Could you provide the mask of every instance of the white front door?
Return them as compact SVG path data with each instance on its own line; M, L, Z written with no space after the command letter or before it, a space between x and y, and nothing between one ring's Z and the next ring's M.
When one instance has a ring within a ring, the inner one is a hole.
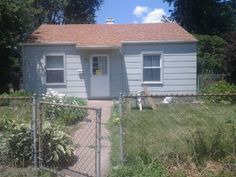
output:
M91 58L90 62L91 64L91 97L109 97L110 95L110 87L109 68L109 59L108 55L92 55Z

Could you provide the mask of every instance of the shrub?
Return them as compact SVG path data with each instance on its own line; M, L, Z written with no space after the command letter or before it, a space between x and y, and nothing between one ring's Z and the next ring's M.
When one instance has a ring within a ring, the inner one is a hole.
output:
M0 119L0 131L6 131L10 130L14 127L16 126L16 120L11 117L6 115L2 115L2 117Z
M215 83L211 85L210 85L202 91L204 92L202 93L211 94L229 94L236 93L236 85L231 84L225 81L219 81ZM226 101L235 103L236 101L236 96L209 96L208 99L212 102L219 102Z
M1 145L0 148L1 152L1 156L5 158L4 161L5 162L9 165L20 167L25 167L31 164L32 151L31 146L31 132L30 125L28 124L21 124L19 125L14 127L10 132L6 132L3 137L2 135L0 138Z
M43 127L43 131L42 135L43 143L42 147L43 149L43 162L44 166L48 166L62 168L70 166L74 164L76 160L77 160L75 154L74 156L74 151L73 144L69 135L62 131L63 127L53 124L49 122L45 122Z
M195 35L195 37L199 40L198 45L197 51L198 57L197 63L198 65L197 69L199 74L221 73L223 72L224 60L225 55L224 50L225 45L226 43L224 39L218 36L212 35L214 36L206 35Z
M119 113L118 104L114 104L113 108L112 108L111 123L115 125L112 126L119 126L120 124L120 120Z
M75 159L73 144L69 135L68 135L63 131L63 127L59 126L55 124L52 124L46 121L43 125L42 134L41 133L43 144L42 142L43 165L46 166L52 166L58 168L67 167L71 165L75 162L76 158ZM16 126L9 132L0 137L0 157L4 157L5 165L9 165L19 167L26 167L32 163L32 148L31 129L29 124L23 124Z
M61 105L62 106L55 105L51 104L53 105L44 105L44 110L46 114L47 119L55 120L65 124L68 125L68 124L72 124L78 121L83 119L86 116L87 112L85 109L74 108L72 107L68 107ZM80 106L85 106L86 104L85 100L82 99L77 97L73 97L67 96L63 94L59 94L58 92L51 90L50 90L42 97L43 101L51 103L56 103L73 105Z
M66 107L68 108L64 108L64 111L60 112L59 116L62 121L67 124L71 124L83 119L87 113L87 110L85 109L74 108L70 108ZM85 106L86 104L85 100L82 99L78 97L67 97L69 96L65 97L64 102L66 104L80 106Z

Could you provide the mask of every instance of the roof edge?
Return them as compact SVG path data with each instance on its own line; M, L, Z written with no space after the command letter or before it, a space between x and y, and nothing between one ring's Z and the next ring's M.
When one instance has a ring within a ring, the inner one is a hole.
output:
M121 48L121 46L113 45L86 45L84 46L76 45L76 48L81 49L117 49Z
M76 45L76 43L72 42L54 42L40 43L28 42L26 43L22 43L19 45L26 46L40 46L55 45Z
M170 40L166 41L168 40L160 41L162 40L158 40L156 41L121 41L122 44L146 44L161 43L196 43L199 41L197 40Z

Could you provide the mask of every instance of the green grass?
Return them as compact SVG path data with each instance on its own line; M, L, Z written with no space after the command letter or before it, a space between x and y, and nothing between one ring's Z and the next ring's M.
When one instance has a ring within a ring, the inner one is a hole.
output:
M173 167L179 169L171 173L174 176L186 176L186 170L178 167L193 163L198 172L205 168L210 163L219 162L222 169L227 163L236 164L236 158L234 153L234 149L236 144L236 117L236 105L232 104L212 104L161 104L157 106L156 110L148 109L141 111L137 109L126 110L124 123L125 127L125 148L127 164L137 162L137 157L141 158L142 162L149 164L153 162L158 161L167 168ZM228 169L225 171L211 174L211 172L202 174L201 176L214 177L222 176L221 173L230 177L235 175L236 171ZM118 140L117 127L113 125L112 131L113 135L112 138L113 142ZM117 149L113 152L112 159L117 155Z
M120 165L120 151L119 146L120 148L119 141L119 137L120 139L119 132L119 125L120 123L119 118L118 109L115 104L112 110L112 115L110 120L109 121L107 126L110 131L112 135L110 139L112 143L111 152L111 157L112 169L110 170L109 177L134 177L132 176L139 177L154 177L152 176L159 177L167 177L165 170L161 164L156 161L154 161L151 163L144 163L143 159L139 157L137 157L134 162L133 160L131 163L126 163L126 165L124 166Z
M111 150L112 148L110 158L112 166L118 166L120 163L120 146L119 142L120 138L119 133L119 118L118 109L117 105L114 104L114 107L112 109L112 114L107 125L107 127L111 133L112 135L111 137L110 135L111 146L112 144Z
M30 123L31 119L32 111L31 103L30 100L14 100L8 101L4 100L0 100L0 132L3 131L3 132L7 130L10 127L15 127L13 126L19 124L24 123Z
M226 143L234 144L231 138L232 132L231 126L227 122L232 119L236 120L236 109L235 105L222 105L212 104L204 105L196 104L194 105L180 104L174 105L158 105L157 110L146 109L142 111L136 110L131 110L127 112L127 116L125 117L126 143L127 153L130 154L144 151L145 150L157 157L170 155L177 152L180 154L184 153L188 153L196 135L199 134L203 135L206 141L217 135L218 131Z
M56 175L50 172L44 170L40 170L33 168L27 167L29 168L20 168L9 167L5 168L0 168L0 177L56 177Z
M165 170L161 164L157 162L155 162L148 164L143 163L143 162L141 159L137 159L135 163L130 164L123 166L117 166L113 168L109 176L110 177L167 177L167 172L166 174Z

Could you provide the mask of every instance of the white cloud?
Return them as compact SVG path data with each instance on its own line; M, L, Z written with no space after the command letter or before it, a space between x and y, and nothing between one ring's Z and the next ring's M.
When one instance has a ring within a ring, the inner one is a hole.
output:
M149 12L148 12L147 16L144 16L142 17L143 21L141 22L146 23L156 23L161 22L163 15L166 15L165 11L162 9L155 8L155 9Z
M133 12L134 15L138 17L142 17L145 12L146 14L149 10L149 8L144 6L136 6Z

